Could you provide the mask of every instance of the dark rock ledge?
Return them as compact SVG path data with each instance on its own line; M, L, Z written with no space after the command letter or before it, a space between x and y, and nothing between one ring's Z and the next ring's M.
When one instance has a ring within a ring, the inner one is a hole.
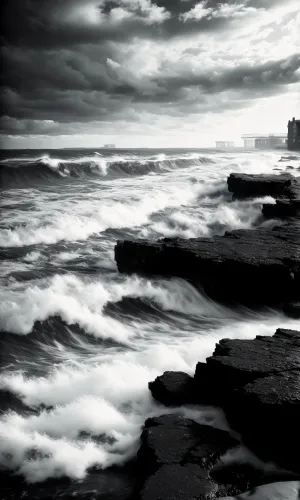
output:
M237 230L226 232L224 236L220 236L190 239L166 238L157 241L147 240L132 240L118 241L115 250L115 258L119 271L123 273L139 273L181 277L201 286L206 294L217 300L235 301L249 304L276 304L300 301L300 183L297 178L289 174L256 176L243 174L231 174L228 179L229 190L237 197L271 195L277 197L276 204L264 204L262 210L265 217L281 218L280 225L273 228L260 228L256 230ZM293 308L295 316L297 308Z
M135 498L141 500L211 500L228 495L237 495L259 485L300 478L300 331L278 329L273 337L258 336L253 340L237 340L223 339L218 343L212 356L206 359L206 363L197 363L194 378L181 372L166 372L148 385L153 397L168 406L192 403L217 405L223 409L231 427L240 434L244 444L262 459L276 463L282 471L268 470L236 462L228 464L219 459L226 451L234 448L241 443L228 432L205 425L200 425L192 420L174 415L166 415L146 420L141 437L141 446L137 456L140 477Z
M232 429L238 432L243 443L262 460L274 462L282 469L280 473L240 463L226 463L219 459L227 451L240 444L230 433L197 423L192 420L172 415L167 415L147 420L141 438L142 443L138 455L139 477L135 498L139 500L211 500L228 495L236 495L259 485L300 478L300 331L278 329L273 337L258 336L253 340L237 340L223 339L216 346L214 354L204 363L198 363L193 377L181 372L166 372L148 385L153 397L166 406L177 406L187 404L206 404L222 407ZM257 176L242 174L231 174L227 182L234 199L269 195L275 197L275 204L263 204L262 213L266 218L280 219L280 225L271 229L229 231L223 236L185 240L177 238L160 240L118 241L114 251L119 272L183 277L202 287L213 299L255 304L281 304L285 313L295 317L300 317L300 180L290 174Z

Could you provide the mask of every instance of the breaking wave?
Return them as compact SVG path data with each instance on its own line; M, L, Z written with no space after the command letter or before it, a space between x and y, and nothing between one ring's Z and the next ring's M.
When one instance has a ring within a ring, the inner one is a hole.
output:
M94 153L94 155L71 159L52 158L46 155L40 158L32 159L24 159L18 158L6 161L1 161L1 185L3 188L16 187L22 187L37 183L50 182L60 179L71 178L94 177L116 177L145 175L150 173L161 172L165 172L177 169L206 164L214 164L212 158L201 156L196 154L170 157L163 155L164 154L146 158L131 157L123 158L120 156L116 156L109 158L104 158L98 153Z

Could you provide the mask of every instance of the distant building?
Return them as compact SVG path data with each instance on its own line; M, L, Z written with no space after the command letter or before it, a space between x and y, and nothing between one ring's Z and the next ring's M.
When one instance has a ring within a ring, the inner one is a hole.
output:
M286 145L287 138L286 134L243 134L242 138L244 142L244 148L249 149L267 149L281 147L285 147Z
M228 141L216 141L216 148L219 149L227 149L234 148L234 142Z
M105 144L103 147L107 149L116 148L115 144Z
M291 122L289 119L288 126L288 138L287 142L288 146L288 149L293 150L300 150L300 120L295 120L295 118L293 118Z

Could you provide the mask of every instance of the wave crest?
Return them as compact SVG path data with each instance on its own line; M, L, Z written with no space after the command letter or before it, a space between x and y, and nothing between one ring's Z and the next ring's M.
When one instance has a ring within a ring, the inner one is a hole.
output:
M14 159L1 162L1 184L3 188L19 187L48 182L54 182L65 178L102 177L116 177L145 175L150 173L163 172L204 164L211 164L215 162L209 157L197 155L187 155L176 157L167 157L164 155L158 155L154 157L142 158L133 157L129 158L125 158L116 156L108 158L104 158L98 153L94 153L94 155L71 159L52 158L46 155L40 158L32 159Z

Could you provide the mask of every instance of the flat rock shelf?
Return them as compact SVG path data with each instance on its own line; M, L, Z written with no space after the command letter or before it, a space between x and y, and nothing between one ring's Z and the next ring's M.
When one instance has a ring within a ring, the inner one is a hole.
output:
M262 210L268 219L271 216L279 220L281 224L271 228L261 228L254 230L236 230L228 232L221 236L190 239L166 238L157 241L149 240L132 240L118 241L115 248L115 258L119 272L181 277L201 286L206 294L217 300L234 301L249 304L278 304L300 301L300 227L299 208L300 204L298 179L289 174L265 176L254 176L243 174L231 174L228 179L229 188L237 197L248 196L275 195L279 197L274 204L264 204ZM298 308L293 308L295 314Z

